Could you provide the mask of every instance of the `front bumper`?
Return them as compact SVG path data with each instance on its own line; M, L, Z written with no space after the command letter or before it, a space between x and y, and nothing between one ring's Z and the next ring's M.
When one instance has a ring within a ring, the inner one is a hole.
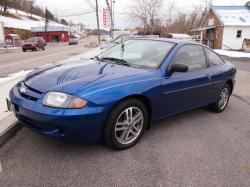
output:
M28 46L24 46L21 48L28 50L35 49L37 47L34 45L26 45Z
M47 135L51 136L64 138L72 140L94 141L98 141L100 139L103 125L109 111L109 107L90 106L80 109L58 109L47 107L42 104L43 95L35 101L23 96L19 93L18 86L15 86L10 92L10 102L14 105L15 109L15 114L18 119L20 123L36 132Z

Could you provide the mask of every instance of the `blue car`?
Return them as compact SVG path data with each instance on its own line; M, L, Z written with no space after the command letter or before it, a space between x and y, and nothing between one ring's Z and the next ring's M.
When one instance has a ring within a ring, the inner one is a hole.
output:
M222 112L227 106L235 84L236 67L225 61L210 49L198 43L166 39L141 39L130 40L117 45L92 59L72 63L48 65L32 72L22 81L17 84L10 92L9 108L13 109L16 116L23 125L39 133L55 137L85 141L94 141L103 140L108 145L115 149L126 149L136 144L152 121L203 106L208 106L217 113Z

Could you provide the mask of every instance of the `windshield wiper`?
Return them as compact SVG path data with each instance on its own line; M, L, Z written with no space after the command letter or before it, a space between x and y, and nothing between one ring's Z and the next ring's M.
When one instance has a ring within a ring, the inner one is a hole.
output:
M89 59L94 59L100 61L104 61L104 59L100 58L97 56L94 57Z
M120 65L130 66L130 64L126 61L122 59L115 58L111 57L104 57L100 59L105 60L106 60L114 62Z

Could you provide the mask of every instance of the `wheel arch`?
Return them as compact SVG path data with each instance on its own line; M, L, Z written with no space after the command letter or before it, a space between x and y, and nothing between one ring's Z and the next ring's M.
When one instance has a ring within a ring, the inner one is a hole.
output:
M226 81L226 85L227 84L231 87L230 94L231 96L234 86L233 81L230 79Z
M107 121L110 115L110 114L115 107L122 102L123 102L130 99L136 99L142 102L145 106L148 112L148 116L149 118L147 126L148 130L150 127L152 115L152 105L150 100L147 96L140 94L132 94L134 95L130 95L123 98L117 101L111 108L105 120L103 125L102 130L101 136L103 136L103 132L105 128L106 124Z

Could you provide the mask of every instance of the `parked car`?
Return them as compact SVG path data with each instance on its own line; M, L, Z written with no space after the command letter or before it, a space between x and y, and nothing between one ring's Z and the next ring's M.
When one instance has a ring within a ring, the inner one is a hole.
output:
M127 40L132 38L132 35L124 34L125 35L121 35L117 37L113 40L107 43L101 45L100 48L103 49L108 49L114 47L114 46L126 41L127 41Z
M227 106L235 84L236 69L234 65L224 60L209 48L203 45L193 42L163 39L141 39L129 40L110 49L92 59L71 63L50 65L29 73L26 78L11 89L10 94L9 109L13 109L16 116L23 125L39 133L55 137L78 140L96 141L102 139L111 147L117 149L126 149L136 144L143 135L144 131L149 127L152 121L173 115L182 112L204 106L209 106L214 112L223 112Z
M45 47L46 43L42 37L32 37L28 39L27 40L27 41L22 44L22 48L23 52L26 52L26 50L38 51L40 49L45 50Z
M100 46L100 49L108 49L124 42L132 39L141 38L159 38L159 36L157 35L135 35L123 34L125 35L121 35L116 38L113 40Z
M167 38L169 38L183 40L191 41L192 39L192 37L190 35L186 34L173 33L169 33L167 36Z
M79 39L77 38L70 38L69 43L69 45L78 45L79 41Z

